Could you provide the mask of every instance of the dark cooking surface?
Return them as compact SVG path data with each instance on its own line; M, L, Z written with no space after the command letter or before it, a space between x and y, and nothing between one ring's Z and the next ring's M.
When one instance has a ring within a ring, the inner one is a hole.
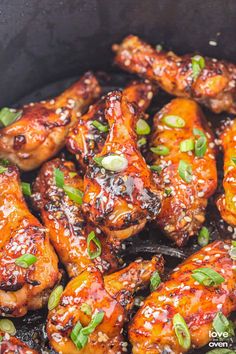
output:
M183 259L198 249L195 237L184 248L179 250L171 245L170 241L163 236L159 230L145 230L144 232L126 241L126 250L121 254L125 262L129 262L139 257L150 258L152 254L161 252L165 256L167 272L172 269ZM45 323L47 312L45 309L40 311L32 312L23 318L18 320L13 319L17 329L17 336L33 347L39 350L41 349L41 353L56 353L49 349L45 331ZM214 204L215 194L209 204L206 215L207 220L206 224L210 231L213 239L230 237L231 233L227 229L227 225L221 221L219 214ZM20 104L43 99L55 95L60 92L77 78L73 78L55 83L47 86L37 91L17 102L16 106ZM100 79L106 92L116 88L123 87L127 81L131 78L131 76L119 73L108 76L102 73L98 73ZM159 92L152 105L149 111L151 116L172 98L163 92ZM224 115L218 116L206 110L205 111L208 120L212 122L214 132L220 125L220 120L227 117ZM23 181L32 181L36 173L32 172L23 175ZM207 346L206 349L194 350L192 354L203 354L211 349ZM222 167L219 162L219 179L222 180Z

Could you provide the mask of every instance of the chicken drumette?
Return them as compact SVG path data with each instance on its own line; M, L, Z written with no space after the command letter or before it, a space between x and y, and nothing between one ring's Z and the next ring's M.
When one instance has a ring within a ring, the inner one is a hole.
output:
M231 335L230 324L226 317L236 309L236 273L235 271L236 261L231 258L232 247L230 242L216 241L194 254L178 267L174 271L166 282L161 284L144 302L144 304L136 314L129 329L129 337L133 347L132 353L137 354L161 354L165 353L176 354L186 353L190 348L198 348L207 344L210 339L210 330L227 332Z
M116 53L115 62L125 70L139 75L142 77L149 79L158 84L166 91L171 94L176 96L192 98L207 106L213 111L217 113L224 111L232 113L236 113L236 66L227 62L209 58L204 58L198 55L186 55L181 57L171 52L166 53L162 51L159 52L143 41L136 36L130 35L124 39L120 45L114 45L113 48Z
M58 158L44 164L40 171L33 188L34 193L33 198L34 206L40 211L44 225L46 226L50 234L50 239L60 258L66 267L70 277L76 276L89 265L95 264L102 272L109 272L116 269L117 261L106 239L99 228L88 225L82 213L80 202L82 202L83 184L83 179L77 174L73 162L66 161ZM63 181L61 186L58 186L58 178L61 174ZM88 235L95 235L91 241L88 241Z
M0 315L4 315L16 317L25 315L28 310L37 309L41 308L47 301L50 291L60 279L60 274L58 270L58 260L56 255L49 242L48 232L30 212L27 207L23 197L20 185L18 169L12 166L6 167L1 166L0 181L0 285Z
M156 184L162 195L161 211L156 220L157 225L162 228L164 232L180 246L181 246L188 240L189 236L193 236L198 231L205 219L205 209L207 204L207 200L215 191L217 184L217 174L215 156L215 152L213 135L207 123L199 106L194 101L186 99L174 99L168 104L154 117L153 130L150 141L150 149L151 147L150 159Z
M60 95L54 99L37 103L32 103L23 107L19 112L21 112L20 117L13 123L0 130L0 158L6 158L17 165L23 170L28 171L36 168L56 154L65 144L65 140L70 128L73 126L81 115L98 96L101 90L99 85L93 74L88 72L81 79L66 90Z
M150 171L137 146L135 128L136 121L139 117L139 111L135 105L130 103L124 95L120 91L115 91L107 94L105 115L111 129L101 152L94 157L87 170L84 181L85 187L83 202L83 206L84 210L92 222L99 225L105 233L115 242L133 235L143 229L147 221L156 217L160 209L160 203L159 196Z
M148 285L152 274L157 270L162 272L163 268L163 259L160 257L155 257L150 261L145 261L139 260L132 263L127 267L113 274L105 276L103 280L101 273L94 267L90 267L73 280L69 282L61 296L59 305L53 310L49 312L47 327L47 332L51 346L58 352L65 354L116 354L127 351L127 345L122 334L127 312L131 307L134 300L133 296L136 291Z

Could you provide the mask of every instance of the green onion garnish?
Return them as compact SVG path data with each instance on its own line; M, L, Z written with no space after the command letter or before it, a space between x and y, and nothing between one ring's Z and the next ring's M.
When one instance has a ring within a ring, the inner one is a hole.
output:
M77 176L77 172L69 172L70 179L71 178L75 178L73 177Z
M192 278L194 278L198 283L203 285L206 286L214 286L219 285L225 281L225 279L217 272L210 268L199 268L192 271Z
M199 136L206 137L204 133L200 130L198 128L194 128L193 131L193 133L195 136Z
M120 155L110 155L104 157L101 162L102 166L107 170L115 172L119 172L124 170L127 168L128 164L128 162L126 158Z
M16 334L16 329L12 321L8 319L1 319L0 322L0 331L4 331L2 332L7 333L13 336Z
M151 150L154 153L158 155L162 155L163 156L168 155L170 151L169 148L164 145L159 145L155 147L151 147L150 151Z
M94 120L92 123L92 125L100 131L103 132L108 132L109 128L108 130L108 126L101 123L97 120Z
M104 157L100 156L101 157L95 157L97 156L93 157L94 162L99 166L102 166L102 161Z
M83 303L80 308L81 311L85 314L89 316L93 315L92 314L92 309L90 305L86 303Z
M32 192L31 190L31 186L30 183L25 182L21 182L21 186L23 194L27 196L31 196Z
M197 79L202 70L203 68L204 70L205 64L205 60L202 56L198 55L194 55L196 56L192 57L192 63L193 79L195 80Z
M150 288L151 292L155 291L157 289L161 282L161 279L159 275L158 271L155 271L152 275L150 281Z
M56 168L54 171L54 177L56 185L59 188L63 188L64 184L64 174L60 169Z
M87 238L87 251L90 258L90 259L94 259L100 256L102 251L101 243L99 239L96 236L95 232L93 231L91 232L90 232ZM95 251L91 251L90 248L90 243L93 242L96 246L97 249Z
M198 157L203 157L205 155L207 148L207 140L205 136L200 136L197 140L195 144L195 155Z
M25 254L21 256L16 259L15 262L16 265L22 268L26 268L25 269L29 267L37 261L37 257L31 254Z
M230 256L232 260L236 260L236 241L232 241L232 245L230 250L229 253Z
M79 340L78 339L79 333L82 328L83 328L81 323L80 322L79 320L75 326L74 326L72 331L70 335L70 337L78 349L82 349L82 346Z
M217 333L224 333L224 332L228 333L228 337L230 337L234 336L234 328L231 321L230 321L226 318L222 312L218 312L213 320L213 327Z
M7 171L7 168L3 166L0 165L0 174L5 173L3 172Z
M63 291L63 287L64 286L60 285L53 290L49 297L48 304L48 310L50 311L57 307L59 303L61 295Z
M4 127L8 126L18 119L22 114L22 111L17 111L9 109L9 108L6 107L0 110L0 122Z
M83 197L83 193L78 189L68 185L64 185L63 189L69 198L73 201L81 205L82 203Z
M171 195L172 191L172 189L170 188L165 188L164 191L164 193L167 197Z
M194 150L194 140L192 139L187 139L183 141L180 144L180 151L182 152L186 152Z
M182 128L184 127L186 123L184 119L182 117L174 115L167 115L169 116L165 116L162 120L167 126L175 128Z
M143 119L139 119L137 122L136 127L136 133L139 135L146 135L150 134L151 130L151 129L148 123Z
M88 335L92 333L93 333L96 328L102 321L104 317L105 313L104 311L100 311L93 315L91 322L87 325L89 326L84 327L81 331L84 335Z
M202 247L206 246L209 242L210 236L209 230L204 226L203 226L200 231L198 235L198 244Z
M175 314L173 318L173 322L174 330L178 340L179 344L182 348L186 350L190 349L191 343L191 338L189 330L187 325L183 317L178 313L176 314Z
M158 173L159 175L161 173L162 169L163 168L159 165L152 165L151 164L150 169Z
M236 165L236 157L232 157L231 159L234 164Z
M144 137L143 137L137 141L138 148L139 147L143 146L147 143L147 139Z
M193 177L192 174L192 166L190 164L183 160L180 160L178 167L178 172L180 176L186 183L190 183L191 182Z

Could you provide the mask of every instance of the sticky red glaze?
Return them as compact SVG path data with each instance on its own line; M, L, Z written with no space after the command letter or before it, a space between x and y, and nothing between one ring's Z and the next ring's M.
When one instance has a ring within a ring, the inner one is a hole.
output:
M192 65L192 59L193 55L178 56L172 52L165 53L164 51L159 52L143 41L136 36L130 35L124 39L120 45L114 45L113 48L116 53L115 62L122 68L127 71L138 74L142 77L149 79L158 84L167 92L176 96L192 98L207 106L213 111L217 113L224 111L232 113L236 113L236 66L227 62L209 58L205 58L205 67L200 73L196 80L194 80Z
M161 284L156 291L151 294L145 301L141 309L137 312L129 329L129 337L133 347L133 354L161 354L166 350L167 353L178 354L186 352L179 344L173 328L173 317L177 312L183 317L189 329L191 337L192 347L201 347L208 343L209 339L209 331L212 330L212 322L217 313L221 311L227 318L236 308L236 273L234 269L236 262L231 259L229 254L230 246L230 242L215 241L190 257L177 268L176 268L167 281ZM200 284L191 277L192 271L204 267L208 267L214 270L223 276L225 280L223 283L215 287L206 287Z
M3 354L39 354L37 351L30 348L24 343L22 342L17 338L4 333L0 332L0 334L3 338L1 342L0 343L0 353Z
M23 170L28 171L36 168L45 161L52 157L64 146L66 137L70 129L76 122L81 115L86 109L98 96L101 90L99 85L96 79L92 73L88 72L78 81L66 90L60 95L54 99L37 103L32 103L22 108L22 116L18 120L7 127L0 130L0 158L6 158L17 165Z

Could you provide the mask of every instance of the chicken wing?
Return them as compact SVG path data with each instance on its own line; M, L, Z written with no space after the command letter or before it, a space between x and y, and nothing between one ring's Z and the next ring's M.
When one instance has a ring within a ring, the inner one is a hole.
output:
M189 236L193 236L198 231L205 219L205 209L207 204L207 200L214 192L217 186L217 175L213 135L207 124L200 108L194 101L186 99L174 99L155 115L154 119L153 130L150 141L151 150L150 159L156 184L162 194L161 211L156 220L156 224L172 239L175 241L178 246L182 246L188 240Z
M216 241L194 254L183 263L172 273L167 281L163 283L145 300L143 305L136 314L129 328L129 337L133 347L133 354L160 354L167 353L179 354L187 352L190 348L198 348L203 346L209 342L209 331L213 330L213 321L216 317L220 313L227 317L230 313L236 309L236 275L235 268L236 262L232 260L229 253L231 248L230 242ZM211 274L217 272L217 279L222 281L215 284L211 283L212 278L205 279L205 285L198 283L204 280L204 273L200 273L199 281L196 281L196 273L198 269L210 269ZM175 331L177 324L175 321L176 316L182 319L179 324L182 327L177 327L178 338Z
M0 342L0 353L3 354L38 354L38 352L28 347L25 343L21 342L18 338L8 335L10 334L5 334L0 332L2 339Z
M115 62L122 68L127 71L134 73L158 83L164 90L171 94L176 96L192 98L205 105L213 111L217 113L224 111L231 113L236 113L236 66L227 62L209 58L204 58L198 55L193 56L187 55L181 57L171 52L166 53L162 51L159 52L143 41L136 36L130 35L124 39L120 45L114 45L113 48L116 53Z
M94 156L100 152L101 152L108 134L108 123L105 114L106 97L104 96L101 100L94 104L85 115L80 118L68 135L66 146L71 153L76 155L76 157L81 166L85 169ZM151 84L148 80L143 81L135 81L125 88L122 95L126 96L128 102L132 102L136 103L141 112L144 112L148 107L154 94L157 90L155 86Z
M224 151L224 181L223 179L224 194L219 197L217 201L217 206L223 219L228 223L236 227L236 178L235 180L236 172L236 120L233 121L228 121L221 134L220 138Z
M23 170L28 171L36 168L44 162L52 157L64 146L66 137L71 127L73 126L84 111L98 96L101 90L99 85L93 74L88 72L80 80L70 87L60 95L54 99L37 103L32 103L22 108L20 118L8 126L0 130L0 158L6 158L17 165Z
M95 155L87 170L84 181L85 188L83 208L92 222L99 224L101 228L110 239L115 243L122 239L126 238L142 230L148 220L155 218L159 212L160 206L160 202L156 187L153 181L151 173L138 149L134 127L139 116L139 112L134 105L130 103L122 93L118 91L114 91L107 95L105 114L110 126L110 131L102 150L99 154Z
M75 194L78 190L82 195L83 189L83 179L78 175L72 162L66 161L58 158L48 162L43 165L35 182L33 188L34 193L33 198L33 204L40 211L43 222L49 231L51 242L64 265L66 266L69 276L72 277L77 275L89 265L95 264L103 273L108 272L117 268L117 261L107 241L99 229L87 224L81 210L81 205L77 202L73 200L73 195L68 194L68 189L57 187L55 175L56 171L62 172L65 186L69 186L69 191L73 188L71 192ZM93 241L87 246L87 238L90 232L94 232L102 245L96 245ZM101 246L101 254L97 252L97 257L93 259L94 252L98 250Z
M46 303L50 291L60 279L60 274L58 270L58 260L56 255L49 242L49 237L47 231L29 211L23 198L20 185L18 168L10 166L1 169L0 178L0 315L4 315L16 317L22 316L26 314L28 310L35 310L40 308Z
M53 349L63 354L117 354L126 351L127 344L122 335L124 323L126 319L126 309L129 309L133 300L133 295L138 289L147 285L153 272L157 270L163 271L163 261L161 257L155 257L150 261L144 261L140 260L132 263L126 268L111 275L107 276L103 279L101 273L94 267L89 268L83 272L69 283L61 296L59 305L53 310L49 312L47 327L47 332L50 343ZM86 337L82 345L75 345L75 341L71 340L76 325L85 328L81 331L86 331L85 327L89 325L97 316L101 316L102 320L88 332Z

